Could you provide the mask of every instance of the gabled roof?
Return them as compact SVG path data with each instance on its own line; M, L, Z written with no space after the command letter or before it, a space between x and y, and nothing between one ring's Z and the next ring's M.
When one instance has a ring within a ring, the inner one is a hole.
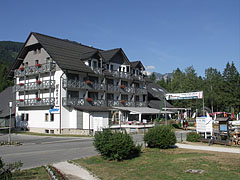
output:
M108 50L102 51L100 51L100 55L101 54L103 58L106 63L111 62L111 60L113 60L115 56L119 53L120 53L124 60L125 65L126 64L129 64L130 66L130 62L127 57L123 50L121 48L117 48L115 49Z
M81 71L88 72L93 72L91 68L87 66L80 60L81 56L81 54L87 53L98 49L91 47L90 47L74 42L67 40L60 39L44 35L37 33L32 33L47 52L48 52L52 59L54 59L61 69L66 70L74 70L79 71L81 68Z
M9 87L7 88L3 91L0 94L0 117L8 117L9 115L9 103L10 101L14 102L15 101L15 97L13 91L13 87ZM13 103L12 110L12 114L16 113L15 112L15 106Z
M140 62L142 61L132 61L131 64L132 67L135 68L140 68L138 69L142 68L144 71L145 69L142 63Z

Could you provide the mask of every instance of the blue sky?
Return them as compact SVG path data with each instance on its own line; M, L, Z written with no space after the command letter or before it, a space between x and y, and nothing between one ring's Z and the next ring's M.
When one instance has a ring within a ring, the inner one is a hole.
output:
M24 42L31 31L37 32L57 37L76 41L88 45L103 49L110 49L120 47L123 49L130 60L141 60L146 67L149 67L149 71L154 71L162 73L171 72L178 67L182 70L189 66L193 66L196 70L198 74L203 76L206 68L213 67L222 71L228 61L234 61L236 66L240 71L240 0L142 0L108 0L86 0L43 0L39 1L27 0L9 0L0 2L0 40L8 40Z

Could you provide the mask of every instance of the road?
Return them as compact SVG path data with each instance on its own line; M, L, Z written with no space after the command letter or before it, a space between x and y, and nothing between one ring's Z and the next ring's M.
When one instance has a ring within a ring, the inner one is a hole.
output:
M21 160L23 163L23 169L35 167L51 163L54 163L73 159L85 157L92 156L97 154L92 144L93 143L92 138L72 137L54 137L40 136L18 135L12 135L13 142L17 139L24 144L20 146L0 146L0 154L6 163L12 163ZM7 135L0 134L0 141L7 139Z
M0 155L4 160L4 162L8 163L12 163L21 160L23 163L23 169L28 168L37 167L42 165L49 164L75 159L96 155L98 153L94 150L93 143L93 138L87 137L73 137L39 136L24 135L16 134L12 134L12 140L17 141L23 144L19 146L0 146ZM186 131L183 131L175 133L179 143L180 142L181 136L181 132L183 140L187 139L186 138ZM134 141L138 143L143 143L143 135L133 135ZM7 141L8 135L6 134L0 134L0 141Z

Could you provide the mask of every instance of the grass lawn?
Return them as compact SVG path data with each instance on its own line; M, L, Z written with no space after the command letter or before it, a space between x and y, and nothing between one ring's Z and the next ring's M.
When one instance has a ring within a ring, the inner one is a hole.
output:
M166 150L152 149L145 148L143 152L140 157L130 160L126 160L122 162L110 161L104 160L99 156L76 160L74 161L77 163L91 171L95 174L100 178L104 180L111 180L116 179L121 180L126 179L131 180L148 179L146 180L159 179L180 179L184 180L189 179L205 179L203 180L211 179L224 180L228 179L235 180L239 180L240 176L240 158L239 154L221 153L209 152L205 151L201 151L182 149L170 149ZM189 169L199 169L204 170L203 174L195 174L184 172Z
M50 178L47 172L44 167L37 167L39 168L34 168L26 170L22 170L18 172L13 173L13 178L11 179L16 180L49 180Z

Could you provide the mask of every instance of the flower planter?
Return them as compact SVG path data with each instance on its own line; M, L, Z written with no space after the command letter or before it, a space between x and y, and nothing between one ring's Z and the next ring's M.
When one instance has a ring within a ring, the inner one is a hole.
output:
M36 100L39 101L42 99L39 97L37 97Z
M87 82L88 85L91 85L92 83L89 79Z
M124 104L127 102L125 100L121 100L121 103Z
M19 99L20 102L23 102L25 100L23 99Z
M19 70L23 71L24 69L24 67L20 67Z
M91 102L92 102L92 98L87 98L86 101Z
M41 81L39 80L36 81L37 84L41 84Z
M19 83L19 86L23 86L25 84L23 83Z
M120 85L121 90L122 89L126 88L126 86L124 85Z
M36 64L36 67L41 67L41 64Z

